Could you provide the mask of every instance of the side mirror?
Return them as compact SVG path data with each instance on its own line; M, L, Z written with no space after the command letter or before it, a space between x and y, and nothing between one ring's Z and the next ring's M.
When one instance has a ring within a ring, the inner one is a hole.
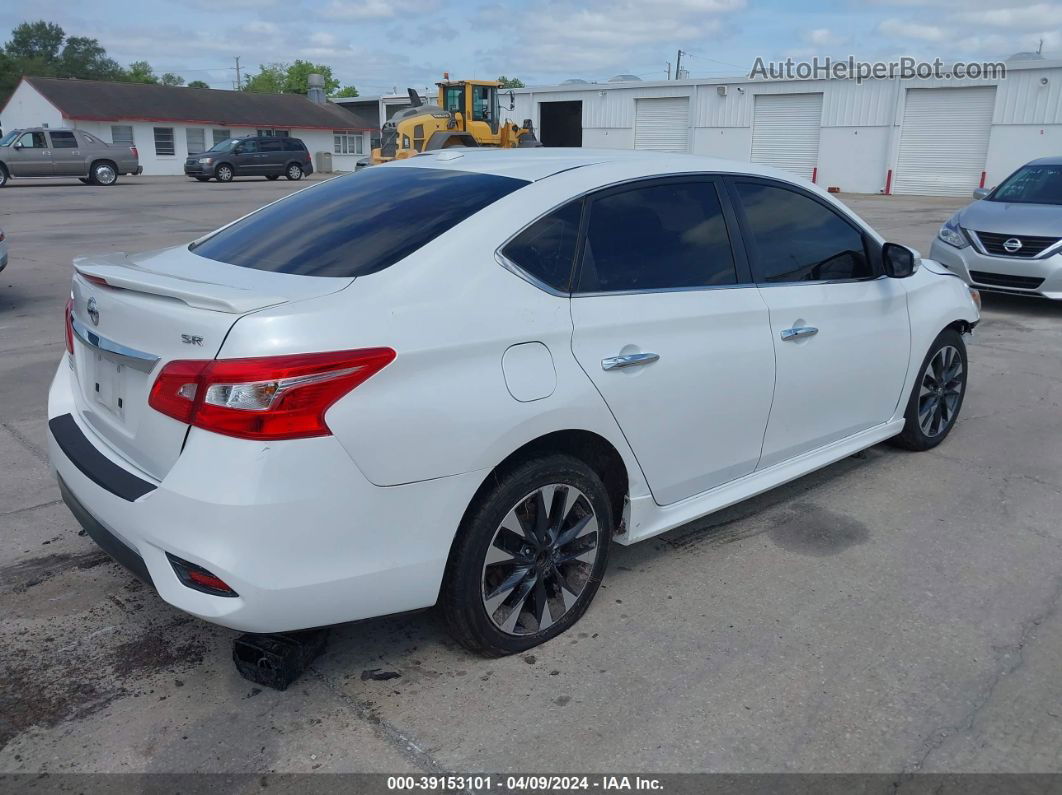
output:
M508 93L509 99L509 106L508 110L513 111L515 108L515 94L511 89Z
M17 142L13 145L15 150L19 150L23 149L23 145L21 142Z
M882 250L882 257L885 274L892 278L905 278L914 274L917 269L920 258L919 253L905 246L894 243L885 243Z
M991 189L985 188L978 188L973 191L973 199L980 200L985 198L991 193Z

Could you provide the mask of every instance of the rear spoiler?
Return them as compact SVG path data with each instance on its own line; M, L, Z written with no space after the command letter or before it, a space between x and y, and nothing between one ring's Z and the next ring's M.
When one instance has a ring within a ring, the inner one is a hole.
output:
M87 279L110 287L177 299L192 307L231 314L242 314L286 302L288 298L263 294L231 286L193 280L144 270L129 262L123 253L87 258L78 258L73 261L75 271Z

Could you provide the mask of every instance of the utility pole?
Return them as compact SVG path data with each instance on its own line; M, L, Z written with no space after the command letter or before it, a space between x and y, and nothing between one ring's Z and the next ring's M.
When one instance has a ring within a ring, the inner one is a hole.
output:
M240 56L235 56L236 87L236 91L241 91L242 87L240 67Z
M671 64L670 62L666 62L667 68L667 80L671 81Z
M680 48L677 52L676 66L675 71L675 80L681 79L681 58L684 53Z

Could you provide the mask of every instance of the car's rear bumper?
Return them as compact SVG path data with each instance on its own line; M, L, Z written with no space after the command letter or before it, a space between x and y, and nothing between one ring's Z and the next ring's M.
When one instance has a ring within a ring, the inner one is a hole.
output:
M326 625L431 606L436 600L453 535L484 473L474 473L394 487L376 487L366 480L334 436L266 444L230 438L192 428L178 462L160 482L134 469L77 419L73 396L74 376L64 354L49 393L49 457L61 483L64 498L79 521L102 548L152 584L166 602L204 619L246 632L274 632ZM228 584L239 595L227 598L195 590L181 583L168 555L204 567Z
M1043 258L1000 257L982 254L972 245L959 249L936 238L931 245L930 258L937 261L980 290L1045 297L1058 300L1062 299L1062 252Z

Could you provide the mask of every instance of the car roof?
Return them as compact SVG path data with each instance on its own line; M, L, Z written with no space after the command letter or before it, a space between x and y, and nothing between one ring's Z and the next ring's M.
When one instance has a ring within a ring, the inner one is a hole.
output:
M537 181L564 171L589 166L624 163L642 163L648 173L717 172L759 175L794 182L802 181L795 175L772 168L751 163L686 154L634 150L567 148L549 148L545 147L506 149L469 147L448 149L423 154L386 164L389 166L439 168L497 175L531 181Z
M1026 164L1027 165L1051 166L1062 165L1062 156L1050 156L1033 160Z

